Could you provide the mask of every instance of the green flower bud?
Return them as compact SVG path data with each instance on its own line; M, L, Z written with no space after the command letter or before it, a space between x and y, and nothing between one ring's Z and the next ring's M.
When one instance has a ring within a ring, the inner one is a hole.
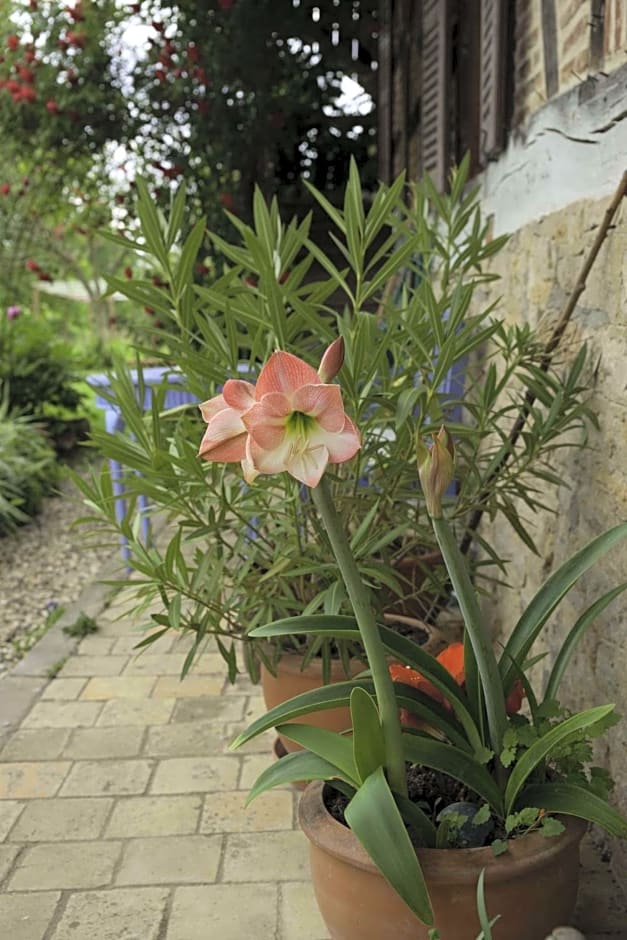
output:
M427 511L432 518L438 518L442 516L441 500L454 478L454 463L455 455L453 441L443 425L434 439L433 444L429 449L419 437L416 446L419 476L426 502Z

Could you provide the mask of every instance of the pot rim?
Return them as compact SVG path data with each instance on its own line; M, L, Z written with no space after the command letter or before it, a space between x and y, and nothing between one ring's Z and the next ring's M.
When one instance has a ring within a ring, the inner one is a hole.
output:
M313 679L322 679L322 662L320 658L312 659L304 669L301 668L304 655L294 651L282 652L276 664L277 675L281 673L285 675L298 676ZM350 674L347 678L342 662L339 658L331 658L331 679L351 679ZM355 675L367 668L366 664L355 657L350 657L351 675ZM274 680L278 677L272 674L265 664L261 663L261 670L262 678L265 674L270 680ZM353 673L353 665L355 668Z
M459 883L476 883L479 871L484 868L492 883L510 879L515 874L522 875L549 864L554 857L577 845L588 828L587 821L571 816L559 816L566 829L560 836L547 838L536 831L508 842L508 852L495 857L490 847L446 849L419 848L417 854L426 878L433 881L453 881L451 874L454 867L454 882ZM299 804L299 820L301 827L313 845L344 862L374 874L381 874L351 830L334 819L324 805L322 794L326 781L317 780L310 783L304 791Z

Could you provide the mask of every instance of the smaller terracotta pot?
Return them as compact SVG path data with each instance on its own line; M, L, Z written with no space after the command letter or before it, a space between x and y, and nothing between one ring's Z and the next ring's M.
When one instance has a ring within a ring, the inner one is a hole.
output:
M485 889L487 908L490 917L501 915L493 930L494 940L543 940L556 926L568 922L576 902L579 873L579 844L587 828L586 822L564 816L565 833L555 838L545 838L536 832L511 842L508 853L495 857L490 847L474 849L419 849L418 855L432 902L436 924L444 940L475 940L480 929L476 907L476 886L481 870L485 868ZM309 784L301 799L299 810L300 825L310 841L310 856L313 886L321 913L333 940L428 940L428 928L420 922L385 880L351 831L333 819L324 806L322 795L324 783L319 781Z
M302 654L288 653L282 655L276 667L276 677L262 665L261 670L261 683L265 703L268 710L299 694L319 688L323 686L322 663L320 659L312 660L305 669L301 669L302 663ZM350 709L346 707L316 711L298 718L298 722L334 731L341 732L351 727ZM335 659L331 664L330 683L345 682L347 677L340 661ZM280 742L285 751L291 752L302 748L284 735L278 735ZM365 667L360 661L352 660L350 666L350 678L363 671Z

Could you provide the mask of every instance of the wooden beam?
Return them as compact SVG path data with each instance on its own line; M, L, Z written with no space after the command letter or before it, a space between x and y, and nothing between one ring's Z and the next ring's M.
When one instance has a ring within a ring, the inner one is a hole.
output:
M601 71L604 61L605 27L606 5L605 0L592 0L591 7L590 53L590 71Z
M559 90L558 34L557 29L556 0L542 0L541 6L542 10L542 30L544 54L545 85L547 99L553 97Z

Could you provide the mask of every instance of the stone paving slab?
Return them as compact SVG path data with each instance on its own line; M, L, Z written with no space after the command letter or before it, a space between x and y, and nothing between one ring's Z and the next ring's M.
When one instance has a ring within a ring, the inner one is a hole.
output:
M122 603L98 619L100 631L82 640L53 680L24 674L0 680L0 705L6 692L15 697L0 745L0 940L198 940L328 940L309 882L307 843L297 827L298 792L288 787L265 794L246 809L244 804L251 782L270 762L271 733L231 754L227 745L246 724L265 710L258 690L244 676L230 687L219 655L208 649L183 683L178 678L190 641L167 634L139 656L134 648L143 635L128 617L118 617ZM610 890L607 868L588 845L580 918L590 940L625 940L623 909ZM28 669L44 669L38 655Z

